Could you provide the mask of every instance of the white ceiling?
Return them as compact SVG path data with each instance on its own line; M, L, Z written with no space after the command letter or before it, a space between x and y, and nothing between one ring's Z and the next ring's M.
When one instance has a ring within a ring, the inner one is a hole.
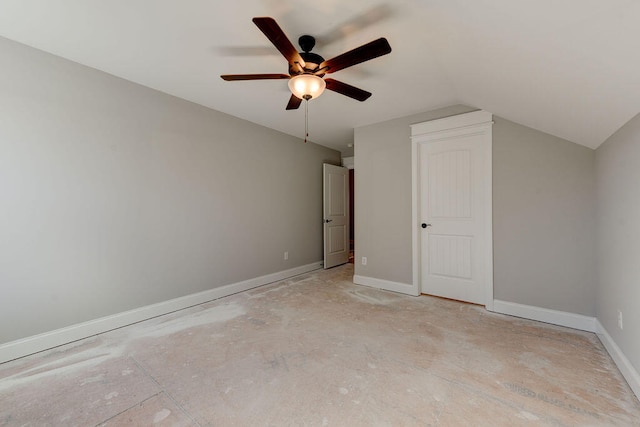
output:
M329 91L309 103L310 140L349 153L355 127L459 103L481 108L508 119L595 149L598 145L640 111L640 2L636 0L403 0L377 3L365 0L320 0L316 1L264 0L221 1L205 0L0 0L0 35L138 83L302 138L304 134L304 109L284 111L289 97L286 80L223 82L219 74L266 73L287 73L287 63L251 21L254 16L273 16L297 48L297 37L307 33L319 39L314 51L329 58L382 36L390 40L392 54L334 73L331 77L373 92L373 97L362 103Z

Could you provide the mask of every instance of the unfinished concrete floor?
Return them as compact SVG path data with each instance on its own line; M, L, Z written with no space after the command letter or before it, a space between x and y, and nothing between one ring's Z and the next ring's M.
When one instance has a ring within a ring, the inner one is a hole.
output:
M291 425L378 426L489 426L540 425L563 426L640 425L640 405L595 335L487 312L481 307L428 297L411 297L352 285L353 264L326 271L318 271L174 313L1 365L0 370L0 425L92 426L96 425L241 426L287 426Z

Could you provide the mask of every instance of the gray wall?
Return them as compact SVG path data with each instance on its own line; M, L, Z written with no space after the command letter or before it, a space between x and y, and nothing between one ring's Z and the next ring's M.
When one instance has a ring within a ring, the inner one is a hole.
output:
M5 342L127 310L322 260L322 161L340 164L338 152L190 103L10 41L0 38L0 279L0 344ZM283 251L289 251L289 261L283 261Z
M494 275L494 295L496 299L590 316L595 316L596 271L595 264L595 152L591 149L494 116L493 173Z
M493 171L494 207L494 295L496 299L593 316L595 312L595 246L594 230L595 188L594 151L589 149L494 116ZM356 274L403 283L412 283L411 212L411 161L410 124L467 112L475 109L459 105L359 128L355 132L355 163L356 185L355 214ZM368 266L362 266L359 261L362 256L368 257Z
M634 367L636 372L640 372L640 311L638 307L640 300L640 129L640 115L637 115L596 150L596 174L598 207L597 212L598 258L597 318L614 340ZM618 309L623 313L624 329L620 330L617 324Z

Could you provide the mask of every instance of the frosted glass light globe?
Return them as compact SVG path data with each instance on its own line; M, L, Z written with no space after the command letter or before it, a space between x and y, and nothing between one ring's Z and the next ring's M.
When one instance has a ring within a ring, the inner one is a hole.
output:
M302 74L289 79L288 86L293 94L300 99L307 99L316 98L322 94L326 86L324 79L311 74Z

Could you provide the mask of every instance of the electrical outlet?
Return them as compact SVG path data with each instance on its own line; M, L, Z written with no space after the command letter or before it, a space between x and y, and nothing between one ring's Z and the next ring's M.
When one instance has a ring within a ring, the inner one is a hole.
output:
M288 251L285 251L284 254L284 260L288 260L289 256L289 255Z
M620 330L623 330L623 315L621 310L618 310L618 326Z
M361 261L362 265L367 265L367 257L362 257L362 260Z

